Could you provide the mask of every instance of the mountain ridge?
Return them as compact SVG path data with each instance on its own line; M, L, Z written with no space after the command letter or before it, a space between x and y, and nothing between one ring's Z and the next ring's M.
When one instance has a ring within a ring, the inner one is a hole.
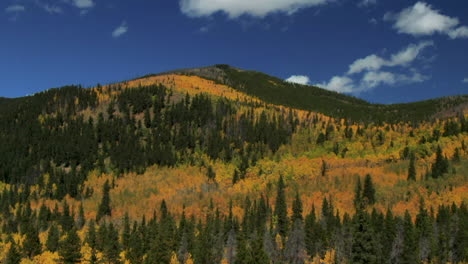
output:
M274 76L257 71L243 69L225 64L218 64L202 67L177 69L154 74L150 74L126 81L118 82L110 85L122 85L140 80L148 80L155 77L171 76L175 75L194 76L226 86L244 94L270 104L319 113L336 118L343 118L358 122L394 123L403 122L417 122L457 116L466 114L468 107L468 95L448 96L413 102L389 104L374 103L349 95L327 90L316 86L291 83ZM0 104L4 102L10 102L14 99L20 100L25 97L11 98L0 97ZM184 81L190 83L190 79ZM185 86L185 90L190 89ZM223 96L221 92L218 96Z
M214 81L231 87L237 90L258 98L266 102L298 109L317 112L340 118L347 118L357 121L371 122L417 121L446 117L451 117L465 113L468 108L468 95L458 95L441 97L412 102L388 104L372 103L360 98L349 95L327 90L316 86L291 83L276 77L258 71L246 70L224 64L217 64L211 66L188 68L147 75L133 80L137 80L155 76L162 76L170 74L193 75ZM368 115L368 118L359 117ZM355 106L350 108L347 104ZM289 92L295 90L294 94ZM350 112L357 112L356 114Z

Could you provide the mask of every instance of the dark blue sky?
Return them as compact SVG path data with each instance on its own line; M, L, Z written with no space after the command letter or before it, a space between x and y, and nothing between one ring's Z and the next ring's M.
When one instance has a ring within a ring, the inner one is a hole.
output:
M317 84L329 89L349 93L373 102L390 103L411 101L456 94L468 94L468 4L466 0L438 0L422 2L402 0L171 0L4 0L0 4L0 81L0 96L17 97L68 84L81 84L86 87L134 78L142 75L180 68L195 67L221 63L264 72L285 79L296 74L292 80Z

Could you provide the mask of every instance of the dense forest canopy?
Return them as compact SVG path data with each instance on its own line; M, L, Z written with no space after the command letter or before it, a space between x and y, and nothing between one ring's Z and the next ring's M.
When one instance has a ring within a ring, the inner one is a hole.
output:
M261 73L244 71L223 64L208 69L181 71L88 89L72 85L21 98L0 100L0 262L5 263L316 263L466 263L468 259L468 178L467 146L468 126L464 111L465 96L398 105L374 105L359 99L308 86L293 85Z

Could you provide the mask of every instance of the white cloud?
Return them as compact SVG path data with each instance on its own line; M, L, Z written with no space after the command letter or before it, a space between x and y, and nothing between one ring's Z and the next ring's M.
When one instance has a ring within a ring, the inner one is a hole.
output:
M11 5L5 8L5 12L21 12L26 10L26 8L22 5Z
M466 26L462 26L453 30L448 33L449 37L453 39L460 38L468 38L468 27Z
M196 17L209 16L218 12L224 12L231 18L236 18L242 15L249 15L257 17L263 17L269 14L281 12L290 15L301 9L324 4L332 0L253 0L180 0L180 8L183 13L191 17Z
M305 85L309 84L310 82L310 80L308 76L300 75L293 75L286 79L287 82L300 84Z
M395 54L393 54L389 60L384 59L374 54L373 54L361 59L359 59L352 63L349 67L348 74L354 74L359 73L363 71L378 70L385 66L390 67L401 66L405 66L409 64L415 60L422 50L428 47L433 45L433 41L427 41L419 43L418 45L412 44Z
M349 68L348 74L352 74L359 73L365 70L377 70L379 69L386 64L387 64L387 61L376 55L373 54L361 59L357 60L350 65Z
M449 35L453 39L457 38L468 37L468 28L464 26L458 27L459 23L458 18L453 18L442 14L437 10L433 9L432 6L423 2L418 2L413 6L409 7L396 14L388 13L384 15L384 20L389 21L393 21L395 22L393 26L399 33L409 34L415 36L432 35L436 33L445 34Z
M417 72L415 72L411 75L400 74L396 74L391 72L375 72L371 71L366 73L363 77L361 81L359 90L364 91L372 89L381 85L391 85L409 83L413 83L422 82L430 78L421 74Z
M355 91L356 89L354 82L351 78L344 76L333 76L330 81L325 83L317 84L315 85L325 89L342 93L350 93Z
M342 93L358 93L371 90L380 86L385 85L389 86L414 83L426 81L430 78L417 72L413 72L412 75L401 74L384 71L369 71L364 74L360 80L356 82L351 78L347 76L335 76L331 78L329 82L321 83L315 85L325 89Z
M465 78L461 81L464 83L468 83L468 78Z
M395 74L388 72L380 72L370 71L365 74L361 81L363 85L363 87L369 88L373 88L383 83L384 84L389 84L387 85L393 84L396 82L396 78Z
M435 44L431 41L425 41L416 45L414 44L410 45L405 49L391 56L391 59L388 66L393 66L406 65L410 63L415 60L421 51L427 47L432 46Z
M112 33L112 36L115 38L117 38L127 33L128 29L127 23L124 20L121 25L116 28Z
M330 90L343 93L358 93L370 90L383 85L390 86L413 83L422 82L430 78L425 76L413 68L408 68L418 57L422 50L434 43L430 41L426 41L418 44L412 44L398 52L390 56L388 60L373 54L361 59L356 60L350 65L347 73L342 76L333 76L330 81L319 84L317 86ZM383 71L382 67L393 68L399 68L400 72L396 69L391 71L387 70ZM404 66L405 71L401 71Z
M73 0L73 4L77 7L81 9L84 9L91 8L95 5L93 1L94 0Z

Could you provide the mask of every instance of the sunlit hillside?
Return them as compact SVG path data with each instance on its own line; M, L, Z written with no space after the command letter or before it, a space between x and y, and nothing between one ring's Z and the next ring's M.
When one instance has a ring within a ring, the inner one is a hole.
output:
M121 263L257 263L349 263L353 232L354 224L370 221L378 241L386 241L391 246L378 248L381 255L401 260L412 250L419 250L412 263L462 263L468 260L466 219L468 198L468 143L467 97L463 96L401 105L374 105L359 99L329 92L315 87L293 85L263 74L219 65L213 69L177 71L89 89L70 87L49 90L28 97L0 100L0 198L2 233L0 241L0 260L6 260L22 248L22 263L58 263L57 248L52 243L72 238L68 231L76 228L81 241L82 263ZM262 261L236 262L230 251L262 252ZM118 241L110 248L102 241L89 240L90 233L96 226L98 238ZM394 231L389 239L377 227L385 221ZM219 248L210 253L204 251L203 243L217 243ZM402 249L411 231L414 249ZM134 237L143 241L142 245L128 242ZM51 239L52 228L61 234ZM300 255L299 262L292 261Z

